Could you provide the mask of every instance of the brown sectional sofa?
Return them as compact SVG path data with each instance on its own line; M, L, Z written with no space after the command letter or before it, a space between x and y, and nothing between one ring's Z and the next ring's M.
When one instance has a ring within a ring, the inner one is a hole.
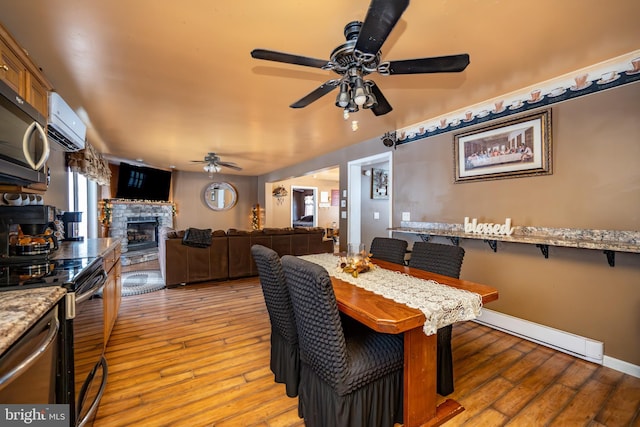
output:
M250 251L252 245L258 244L271 248L280 255L303 255L315 253L333 253L333 240L324 240L324 228L270 228L249 231L230 229L226 232L222 230L212 231L211 246L203 248L188 246L181 243L184 232L165 228L159 232L159 262L161 271L167 287L205 281L233 279L257 275L258 273Z

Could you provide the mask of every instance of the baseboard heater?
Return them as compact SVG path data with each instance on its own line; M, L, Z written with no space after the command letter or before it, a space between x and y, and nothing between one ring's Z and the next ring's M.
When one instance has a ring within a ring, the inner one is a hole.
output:
M483 308L482 313L475 321L493 328L503 331L566 353L594 363L603 364L603 356L604 344L601 342L542 325L515 317Z

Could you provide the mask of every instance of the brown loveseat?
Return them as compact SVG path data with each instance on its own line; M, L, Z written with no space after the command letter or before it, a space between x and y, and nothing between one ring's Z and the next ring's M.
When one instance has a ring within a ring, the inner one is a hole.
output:
M185 232L164 228L160 232L158 245L160 268L167 287L205 281L232 279L257 275L258 273L250 251L252 245L259 244L272 249L280 255L303 255L315 253L333 253L333 240L324 240L324 230L320 228L268 228L250 231L231 229L227 231L219 230L212 232L210 246L202 248L184 245L182 241Z

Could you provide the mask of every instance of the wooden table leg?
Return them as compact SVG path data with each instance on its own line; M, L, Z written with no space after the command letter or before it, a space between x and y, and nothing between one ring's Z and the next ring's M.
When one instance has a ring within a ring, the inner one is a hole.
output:
M415 328L404 333L404 394L403 409L404 427L411 427L421 426L435 417L436 411L436 335L426 336L421 328Z
M436 349L437 343L436 334L426 336L421 327L404 332L404 380L403 423L404 427L431 426L438 426L464 410L460 404L450 398L438 406L436 388L437 362Z

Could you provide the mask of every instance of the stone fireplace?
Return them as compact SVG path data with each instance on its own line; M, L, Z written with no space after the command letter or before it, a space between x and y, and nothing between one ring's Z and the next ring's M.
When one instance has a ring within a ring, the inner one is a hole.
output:
M158 255L157 243L158 237L158 230L162 227L173 227L173 204L166 202L155 202L119 200L110 200L105 202L105 207L110 209L111 218L108 236L114 238L119 238L121 242L121 249L122 253L121 260L123 265L127 265L157 259Z

